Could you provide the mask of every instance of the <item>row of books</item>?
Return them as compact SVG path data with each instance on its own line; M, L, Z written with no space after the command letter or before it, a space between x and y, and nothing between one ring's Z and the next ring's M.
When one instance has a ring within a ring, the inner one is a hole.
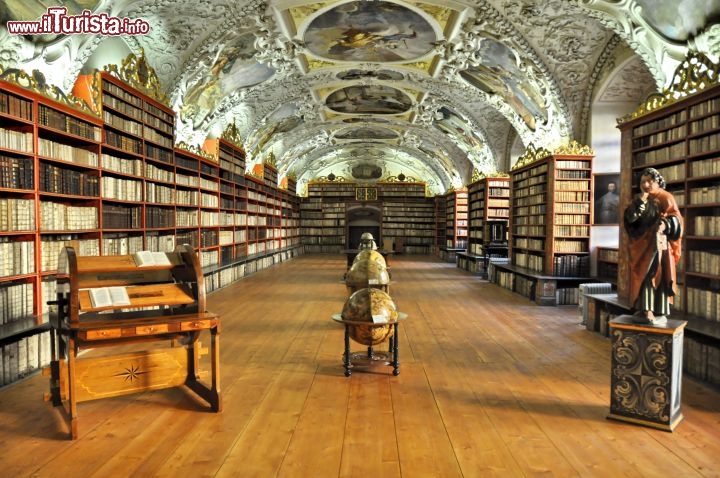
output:
M39 189L44 192L69 195L78 195L88 197L98 197L100 193L100 178L95 174L84 171L73 170L42 162L40 164L39 185Z
M6 385L14 382L19 379L35 372L50 364L51 355L50 336L50 331L45 332L21 339L15 342L3 345L0 355L0 385Z
M99 157L98 153L81 148L43 138L38 138L38 154L41 156L75 164L84 166L98 168Z
M720 249L716 250L688 250L686 262L688 272L693 272L711 275L717 275L718 271L720 271Z
M26 318L34 315L34 283L8 283L10 284L0 285L0 325L4 324L11 323L17 320Z
M35 201L32 199L0 199L0 231L33 231L35 228Z
M681 111L674 113L654 121L633 128L632 134L633 138L678 125L687 121L687 110L681 110Z
M43 105L39 105L38 114L39 124L46 126L97 142L101 142L102 134L101 128L97 125L83 121L79 119Z
M15 241L13 242L0 242L0 277L14 276L31 274L36 272L35 261L35 241Z
M75 235L61 235L53 237L42 236L40 246L41 260L40 269L43 273L57 270L59 254L65 246L71 246L75 248L76 253L80 256L95 256L100 255L100 239L80 239Z
M46 231L68 231L98 229L98 208L94 206L77 206L48 201L42 201L40 205L40 229Z
M588 241L584 240L560 239L556 238L553 243L553 251L559 253L585 253L589 252L589 248Z
M0 128L0 148L27 153L32 153L34 150L34 137L31 131L14 130L2 128Z
M0 113L8 114L9 115L31 121L32 117L33 104L32 102L14 95L8 92L0 91Z
M693 220L694 229L691 235L711 237L714 238L720 236L720 211L715 208L713 215L707 216L696 216Z
M684 139L687 134L687 128L684 124L677 127L659 132L646 136L633 139L633 149L638 149L650 146L655 146L660 145L669 141L674 141ZM693 129L691 125L691 130Z

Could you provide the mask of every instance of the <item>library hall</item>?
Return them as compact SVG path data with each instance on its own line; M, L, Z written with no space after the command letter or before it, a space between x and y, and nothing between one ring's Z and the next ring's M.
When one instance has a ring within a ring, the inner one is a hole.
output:
M720 477L720 0L60 0L0 1L0 444L0 476L321 478L632 477Z

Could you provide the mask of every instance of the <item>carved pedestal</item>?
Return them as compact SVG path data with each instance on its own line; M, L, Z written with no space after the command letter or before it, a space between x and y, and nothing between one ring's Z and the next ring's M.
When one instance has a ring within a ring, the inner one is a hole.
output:
M623 315L609 322L612 346L611 395L610 413L607 418L620 420L668 431L672 431L682 419L681 402L683 331L687 322L678 320L669 320L663 325L638 324L633 322L633 316Z

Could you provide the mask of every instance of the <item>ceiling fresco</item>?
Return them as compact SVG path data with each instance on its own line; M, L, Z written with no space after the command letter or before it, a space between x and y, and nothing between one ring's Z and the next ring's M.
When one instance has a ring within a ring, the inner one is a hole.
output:
M309 180L330 176L369 182L397 176L424 180L432 194L467 185L475 172L507 171L528 144L549 149L572 140L587 143L593 101L638 102L645 95L664 86L691 47L717 60L720 53L720 3L716 0L366 0L98 0L46 1L6 0L0 3L0 65L40 71L47 81L69 93L78 74L121 62L130 54L146 56L176 114L176 141L199 146L234 124L244 141L249 169L273 156L281 176L295 176L300 194ZM11 35L6 28L7 20L36 20L51 6L65 6L71 15L87 9L96 14L147 21L151 30L145 35Z
M328 9L313 19L304 32L303 39L309 52L321 58L345 62L392 62L416 60L430 52L438 38L432 26L416 12L400 4L383 1L352 1Z

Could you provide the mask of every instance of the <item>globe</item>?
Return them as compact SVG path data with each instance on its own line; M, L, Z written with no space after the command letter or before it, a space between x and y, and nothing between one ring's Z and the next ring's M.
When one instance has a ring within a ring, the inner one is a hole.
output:
M389 284L390 278L387 269L374 260L367 260L365 261L355 262L347 273L345 279L346 285L351 293L360 289L370 287L380 287Z
M373 326L376 322L393 322L397 320L398 314L396 305L392 298L382 290L371 288L365 288L354 292L345 303L341 315L342 319L355 322L367 322L368 325L357 324L347 325L349 336L356 342L368 346L379 344L391 337L393 333L393 325L389 324Z
M353 263L366 261L368 260L372 260L383 266L384 268L388 268L384 257L380 253L375 250L368 249L364 249L359 252L355 257Z

